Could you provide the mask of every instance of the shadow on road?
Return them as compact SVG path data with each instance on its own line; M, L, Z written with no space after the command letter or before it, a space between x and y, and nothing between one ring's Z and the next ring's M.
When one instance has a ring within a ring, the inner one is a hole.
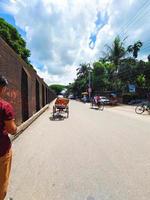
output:
M93 110L104 111L96 107L90 107L91 110Z
M51 116L48 118L52 121L61 121L65 119L66 119L68 118L60 114L56 114L55 116Z

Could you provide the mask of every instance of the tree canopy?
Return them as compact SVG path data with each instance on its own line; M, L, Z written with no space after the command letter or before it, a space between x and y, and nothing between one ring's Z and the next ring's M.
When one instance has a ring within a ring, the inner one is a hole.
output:
M141 91L150 91L150 55L147 56L148 61L138 60L138 54L143 44L140 40L139 40L132 45L125 47L124 40L122 41L118 36L113 40L112 45L105 45L106 52L104 53L104 57L102 57L98 60L91 64L92 68L89 68L89 64L84 63L79 65L77 69L77 77L73 83L68 86L70 93L72 93L76 96L81 97L83 92L88 92L89 84L89 79L90 79L92 91L92 95L96 93L101 94L106 93L104 92L112 91L120 94L129 93L129 86L133 84L136 88L136 92ZM139 92L140 96L143 92ZM132 58L129 53L132 53Z
M127 49L128 52L133 54L133 57L136 58L138 57L138 53L140 50L140 49L142 46L143 45L141 41L138 41L132 45L129 45Z
M6 22L3 18L0 18L0 37L4 39L8 45L12 47L12 48L25 62L29 64L30 62L28 58L30 57L30 49L29 51L26 47L26 43L25 41L18 32L16 28L15 28L10 24Z
M112 62L113 62L117 67L120 61L120 59L124 57L126 53L125 46L124 48L123 42L119 37L118 35L114 40L111 46L107 45L107 44L105 45L107 52L104 54L106 54L106 58Z
M66 87L66 86L58 84L53 84L48 87L53 90L54 92L55 90L55 92L58 96Z

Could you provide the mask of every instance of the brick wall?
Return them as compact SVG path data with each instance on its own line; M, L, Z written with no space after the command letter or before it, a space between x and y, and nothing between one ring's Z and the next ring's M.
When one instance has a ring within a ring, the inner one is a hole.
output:
M16 120L18 125L19 125L30 117L45 105L53 100L56 96L54 92L49 89L47 85L43 80L43 79L38 76L35 70L28 66L6 43L5 41L0 38L0 74L5 76L9 82L9 86L7 87L6 92L4 98L5 99L11 103L14 107L16 115Z

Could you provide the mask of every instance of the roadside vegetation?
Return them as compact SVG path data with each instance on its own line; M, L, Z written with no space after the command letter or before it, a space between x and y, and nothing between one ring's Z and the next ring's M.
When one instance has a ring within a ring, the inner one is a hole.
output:
M53 84L48 87L53 90L57 95L61 94L61 92L64 92L62 91L66 89L66 86L58 84Z
M16 28L15 28L10 24L6 22L3 18L0 18L0 37L18 54L26 63L32 67L33 67L30 63L29 58L31 54L30 55L30 50L26 48L26 43L25 41L18 32Z
M81 63L77 69L77 77L73 83L69 84L68 88L69 92L74 94L75 96L80 97L83 92L88 91L89 85L89 78L90 80L90 86L92 90L92 94L102 94L106 93L110 91L114 92L120 95L126 99L129 100L140 98L144 98L149 90L150 92L150 55L147 55L147 61L142 60L138 60L138 56L141 48L143 44L140 40L132 44L125 48L124 39L122 42L118 35L114 40L111 46L105 45L104 48L103 57L91 64L87 63ZM130 92L129 87L130 85L135 87L135 92Z

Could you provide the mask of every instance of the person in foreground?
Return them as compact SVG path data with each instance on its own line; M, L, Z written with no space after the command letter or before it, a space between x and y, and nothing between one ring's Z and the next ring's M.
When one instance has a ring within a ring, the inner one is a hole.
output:
M2 99L2 95L5 94L5 90L8 83L5 77L0 75L0 200L4 200L5 197L7 192L8 185L10 172L11 166L12 157L11 142L9 138L8 134L14 135L16 133L17 129L17 127L14 120L14 111L12 106L7 102Z

